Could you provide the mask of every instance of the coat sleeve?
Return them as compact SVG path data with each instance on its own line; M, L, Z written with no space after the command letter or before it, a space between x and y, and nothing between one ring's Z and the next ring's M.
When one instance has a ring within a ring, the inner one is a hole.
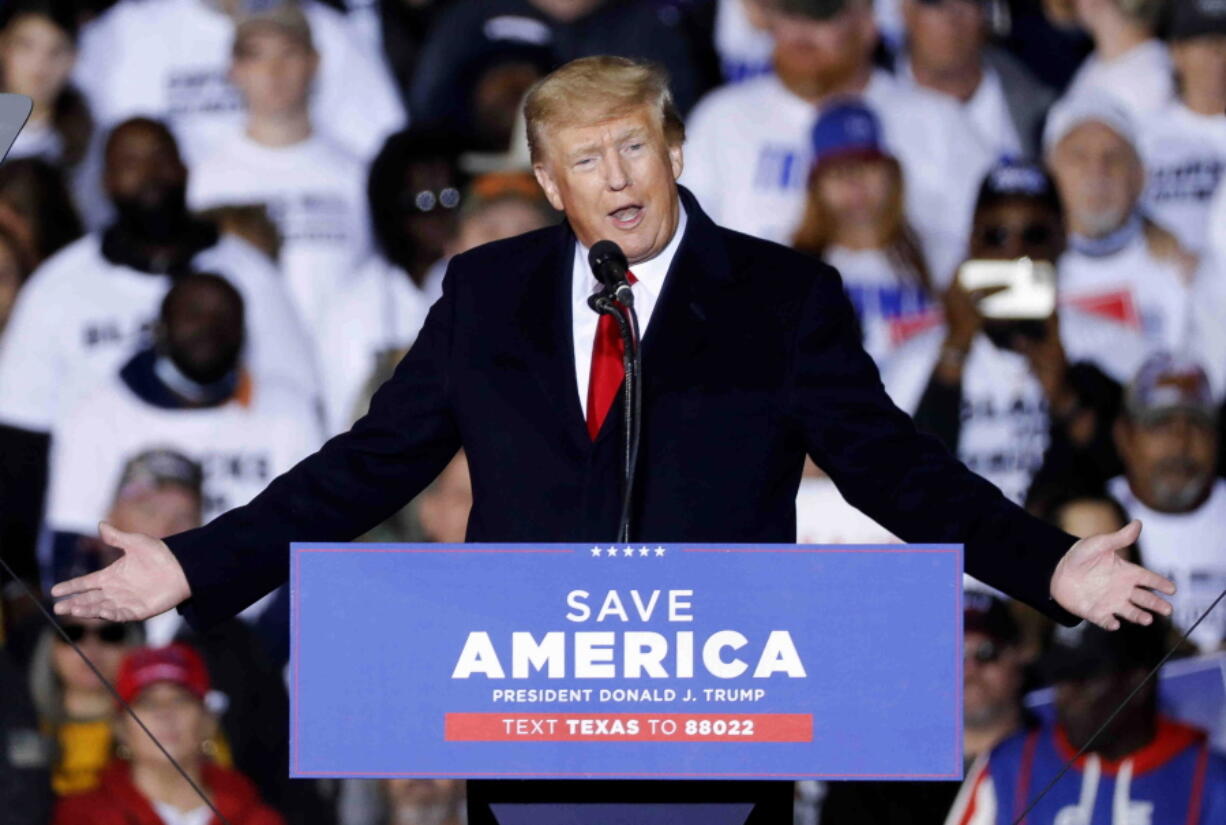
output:
M1032 516L1005 498L995 486L969 470L933 437L919 432L910 418L893 404L883 389L876 367L859 342L853 312L836 272L825 267L815 276L798 321L789 398L790 410L802 432L810 455L831 477L845 499L907 542L963 543L965 572L1036 608L1060 623L1072 626L1080 621L1050 598L1050 579L1059 560L1076 539Z
M416 341L390 378L373 396L368 414L275 480L247 505L229 511L205 526L170 537L166 542L185 572L193 595L178 608L192 626L202 630L234 615L287 580L291 541L350 541L392 515L437 476L460 447L459 433L452 414L448 379L456 300L451 270L444 280L444 294L431 310Z

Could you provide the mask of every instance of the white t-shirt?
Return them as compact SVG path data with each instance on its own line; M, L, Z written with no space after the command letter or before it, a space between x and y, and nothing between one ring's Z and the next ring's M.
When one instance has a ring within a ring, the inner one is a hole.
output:
M1219 401L1226 395L1226 325L1223 321L1226 317L1226 246L1219 253L1216 248L1209 248L1202 257L1191 288L1192 320L1190 326L1187 351L1205 370L1215 397Z
M1162 513L1149 508L1137 499L1126 478L1121 476L1111 480L1108 485L1109 492L1117 498L1131 517L1140 519L1144 525L1138 542L1144 566L1169 578L1176 584L1177 592L1170 600L1174 609L1172 621L1176 627L1186 631L1226 587L1226 533L1222 528L1226 521L1226 481L1217 478L1208 499L1195 511L1183 514ZM1215 650L1226 638L1226 612L1215 608L1189 637L1204 651Z
M257 406L246 407L235 400L209 409L162 409L139 399L116 374L88 394L68 413L52 439L47 524L51 530L92 534L111 507L124 465L131 457L153 448L167 447L199 462L203 468L204 522L248 502L275 478L322 444L322 435L311 410L290 397L275 395Z
M35 431L50 432L59 418L96 384L115 373L146 340L171 282L169 277L141 272L104 259L99 235L90 234L64 248L35 271L20 292L0 345L0 422ZM310 403L318 388L310 342L270 261L247 243L224 234L216 244L202 251L192 262L196 269L215 273L229 279L244 297L247 326L246 360L257 386L284 386Z
M95 120L104 131L130 116L143 115L164 119L172 126L188 165L206 155L219 137L240 129L243 116L241 97L227 79L234 31L231 19L202 0L122 0L83 30L73 80L88 97ZM304 0L302 7L310 23L313 41L321 59L312 97L313 123L359 157L369 159L377 152L387 134L403 126L406 114L380 54L367 48L341 13L314 0Z
M864 347L880 368L895 350L915 335L941 322L938 300L921 286L917 280L895 263L882 250L853 250L836 246L825 251L824 260L839 271L846 291L860 320Z
M1109 61L1102 60L1096 53L1089 56L1077 70L1065 94L1067 98L1100 91L1110 94L1126 107L1135 120L1143 120L1166 105L1175 93L1173 65L1166 45L1156 39L1150 39L1134 47L1127 52Z
M324 313L370 250L370 222L366 191L366 165L323 135L316 135L288 147L268 147L257 143L243 132L222 138L214 150L197 165L189 179L188 200L193 210L225 205L265 204L270 218L277 226L282 239L279 261L290 295L310 332L319 331Z
M173 805L151 800L158 815L166 825L207 825L213 818L212 810L207 805L201 805L190 811L182 811Z
M6 159L37 157L57 165L62 158L63 150L62 139L49 120L39 123L29 122L22 128L7 155Z
M1170 232L1191 252L1199 253L1205 248L1210 205L1226 170L1226 114L1207 116L1192 111L1179 100L1173 100L1141 124L1138 138L1139 150L1148 174L1148 182L1143 203L1146 214Z
M774 44L768 33L752 26L746 14L743 0L718 0L715 23L714 40L715 49L719 56L723 78L727 83L735 83L770 72L772 67Z
M817 116L817 108L789 92L774 73L716 90L703 99L690 115L687 128L686 163L681 182L692 190L708 214L721 225L787 245L803 214L812 156L811 131ZM933 232L961 246L968 237L975 196L994 155L975 137L975 131L955 102L944 96L921 88L906 88L885 71L876 70L862 98L881 120L885 147L899 159L905 178L907 218L924 239Z
M376 358L383 352L408 348L415 340L431 304L405 272L380 257L371 256L357 271L329 307L319 328L320 366L326 422L329 435L345 431L362 411L357 408L364 389L376 366Z
M1217 191L1209 207L1207 235L1207 246L1212 249L1218 260L1226 261L1226 186L1219 186Z
M883 527L847 502L839 492L833 481L827 476L802 478L796 500L797 528L797 544L898 544L900 540Z
M1182 351L1189 341L1192 293L1188 282L1175 260L1153 256L1143 233L1138 233L1126 246L1115 254L1093 257L1070 248L1060 259L1058 266L1061 301L1139 331L1151 349ZM1101 352L1099 361L1104 371L1123 384L1130 381L1139 365L1112 352Z
M985 336L976 336L964 365L958 456L969 468L988 479L1020 505L1049 445L1050 425L1046 398L1025 357L1013 351L999 349ZM1089 315L1071 306L1061 305L1059 321L1061 340L1068 362L1098 362L1102 352L1140 364L1147 350L1139 333L1107 319ZM881 373L888 394L899 407L914 415L938 359L947 329L942 325L920 335L897 350Z
M998 72L992 67L985 64L981 81L970 99L963 102L952 97L948 98L959 106L975 129L980 142L990 150L995 158L1008 157L1019 157L1023 154L1021 140L1009 110L1003 84ZM910 87L917 87L909 61L900 61L902 65L897 73L899 80Z

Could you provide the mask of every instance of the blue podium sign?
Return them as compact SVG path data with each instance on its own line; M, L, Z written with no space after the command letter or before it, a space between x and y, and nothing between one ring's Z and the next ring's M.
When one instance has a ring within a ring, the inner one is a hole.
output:
M291 774L296 777L383 777L863 779L961 779L962 553L960 545L827 546L763 545L400 545L295 543L292 547Z

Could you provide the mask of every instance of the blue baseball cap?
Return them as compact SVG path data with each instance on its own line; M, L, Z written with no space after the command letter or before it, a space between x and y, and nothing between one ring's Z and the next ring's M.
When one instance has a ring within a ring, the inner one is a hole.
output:
M815 168L832 159L842 157L887 157L882 145L880 121L870 109L859 101L843 101L822 109L812 131L811 137Z

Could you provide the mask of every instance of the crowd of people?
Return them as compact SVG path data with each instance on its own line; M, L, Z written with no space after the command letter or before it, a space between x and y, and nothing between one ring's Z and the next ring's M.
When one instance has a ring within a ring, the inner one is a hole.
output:
M797 824L1011 822L1172 646L1181 656L1212 655L1226 644L1226 608L1202 616L1226 586L1226 418L1226 5L1219 0L8 0L0 6L0 90L30 96L34 111L0 169L0 553L35 594L115 558L96 533L98 521L163 538L238 506L354 420L409 346L437 297L450 256L559 221L531 173L521 102L532 83L574 57L614 53L662 64L686 127L682 183L716 223L804 251L837 267L884 385L896 404L1013 500L1078 537L1144 521L1134 558L1179 584L1172 621L1107 633L1087 625L1063 631L967 579L964 783L797 783ZM207 634L191 630L174 611L141 624L68 621L64 629L234 825L463 823L464 783L452 780L288 780L288 593L279 590ZM13 824L128 823L203 825L213 816L69 645L43 621L19 584L0 574L0 809ZM1177 721L1152 685L1096 741L1028 821L1088 824L1226 822L1226 759L1211 748L1226 735ZM429 488L366 538L383 541L462 541L472 493L462 452ZM806 544L895 540L845 501L818 465L808 465L797 501L797 540ZM1023 704L1025 692L1053 685L1049 710Z

